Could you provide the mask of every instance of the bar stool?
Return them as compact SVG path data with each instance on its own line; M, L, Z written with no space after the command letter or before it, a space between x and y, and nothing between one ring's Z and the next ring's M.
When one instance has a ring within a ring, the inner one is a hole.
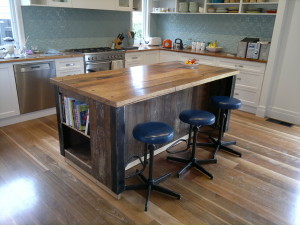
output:
M214 147L215 149L213 153L213 158L215 158L216 154L219 150L223 150L224 151L240 157L242 156L242 154L226 146L237 144L236 143L236 141L224 142L222 142L222 138L224 134L224 130L226 121L226 110L229 110L236 109L240 108L242 104L241 101L235 98L230 97L226 96L214 96L210 99L215 107L219 108L219 121L218 125L219 129L218 138L217 140L210 136L209 137L212 143L203 143L202 146Z
M136 125L133 130L133 134L134 138L141 142L145 143L145 147L143 168L141 171L137 171L135 175L139 176L143 182L143 184L131 185L125 186L125 190L137 190L146 189L147 193L145 207L146 212L148 208L148 203L150 198L150 194L152 190L166 194L180 199L181 195L166 188L157 185L171 176L171 173L166 174L156 179L153 178L154 157L155 144L163 144L171 141L174 136L174 132L173 128L168 125L164 123L158 122L147 122ZM142 172L146 166L147 162L147 153L148 149L150 154L149 161L149 175L147 179L142 173Z
M202 146L201 143L197 143L197 138L199 130L202 126L210 125L214 124L215 120L215 118L214 114L201 110L186 110L182 112L181 112L179 116L180 120L185 123L190 124L189 138L188 139L187 145L187 149L183 150L184 151L190 148L188 147L192 145L192 150L191 157L188 159L181 158L168 156L167 158L168 160L172 160L177 162L186 163L185 167L178 172L177 175L178 177L182 174L189 168L194 167L212 179L213 179L213 175L211 174L200 165L204 164L208 164L215 163L218 161L215 159L199 160L195 157L196 146ZM191 132L193 129L193 141L191 144Z

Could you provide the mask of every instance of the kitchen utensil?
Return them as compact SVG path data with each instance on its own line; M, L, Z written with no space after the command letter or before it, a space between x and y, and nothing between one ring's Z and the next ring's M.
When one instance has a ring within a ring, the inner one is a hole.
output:
M209 47L206 47L207 51L212 52L221 52L223 48L221 47L217 47L213 48Z
M174 49L179 50L183 49L183 43L181 39L177 38L176 40L175 38L174 45Z
M169 39L167 39L163 41L163 48L172 48L172 41Z

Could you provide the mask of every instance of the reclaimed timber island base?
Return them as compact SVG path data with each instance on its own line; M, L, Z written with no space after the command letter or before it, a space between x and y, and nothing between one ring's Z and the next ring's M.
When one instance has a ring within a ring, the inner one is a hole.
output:
M159 121L167 123L175 129L175 140L187 134L189 126L180 122L178 117L180 112L187 109L200 109L214 111L209 102L210 97L214 95L221 95L232 96L236 76L239 72L235 70L205 65L200 65L193 67L176 62L169 62L152 65L140 66L117 70L98 72L87 74L54 78L50 81L55 85L60 151L66 158L70 162L98 181L104 189L109 190L118 195L124 190L125 180L125 164L132 155L143 155L144 145L133 138L132 131L134 126L145 121ZM90 125L90 135L86 135L65 123L65 115L63 103L63 96L71 97L89 105Z

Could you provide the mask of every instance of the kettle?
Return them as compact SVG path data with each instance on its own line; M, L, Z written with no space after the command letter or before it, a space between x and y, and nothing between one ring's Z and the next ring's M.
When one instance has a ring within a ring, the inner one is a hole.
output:
M174 47L175 50L179 50L183 49L183 43L181 39L177 38L176 40L175 38Z
M172 48L172 41L169 39L167 39L163 41L163 48Z

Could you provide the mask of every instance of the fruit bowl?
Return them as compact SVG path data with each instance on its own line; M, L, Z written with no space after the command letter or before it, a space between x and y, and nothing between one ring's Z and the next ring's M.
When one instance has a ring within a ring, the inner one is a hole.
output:
M221 52L223 48L221 47L207 47L207 49L206 47L207 51L212 52Z
M180 63L187 67L192 69L197 66L200 65L197 61L191 64L187 64L186 61L184 61Z

